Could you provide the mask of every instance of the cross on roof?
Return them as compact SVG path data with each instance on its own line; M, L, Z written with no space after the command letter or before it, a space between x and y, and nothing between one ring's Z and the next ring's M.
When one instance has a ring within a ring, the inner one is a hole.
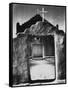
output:
M42 22L44 22L45 14L49 11L45 11L43 7L42 10L43 11L40 11L37 9L37 13L41 12L40 13L42 14Z

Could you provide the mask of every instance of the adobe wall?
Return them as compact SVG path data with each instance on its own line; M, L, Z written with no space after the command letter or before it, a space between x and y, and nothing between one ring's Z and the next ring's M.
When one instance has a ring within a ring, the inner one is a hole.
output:
M13 40L13 83L15 84L20 83L29 82L30 78L29 71L29 59L28 57L30 54L29 50L30 52L30 44L29 39L31 38L28 38L28 34L29 32L27 31L30 31L30 34L39 34L41 35L41 32L43 36L44 34L48 34L48 29L49 30L51 30L52 27L46 27L46 23L43 27L42 25L43 24L39 22L37 23L36 24L32 26L24 32L27 34L24 34L14 39ZM64 34L63 36L60 32L60 34L55 31L57 30L52 30L50 34L49 32L49 34L53 35L52 34L54 35L55 45L55 50L56 64L57 69L56 70L57 79L64 79L65 77L65 72L66 74L65 70L66 60L65 56L66 58L65 53L65 46L64 42L65 44L64 36ZM42 29L42 32L41 31Z
M65 39L64 41L65 36L63 35L58 35L56 32L55 37L55 49L56 63L56 71L57 79L65 79L66 77L66 69L65 71L66 67L66 56L65 51L66 53L65 48Z
M27 36L21 36L23 37L18 37L13 40L13 83L15 84L19 83L28 82L29 75L28 74L28 65L27 52L27 41L26 43Z

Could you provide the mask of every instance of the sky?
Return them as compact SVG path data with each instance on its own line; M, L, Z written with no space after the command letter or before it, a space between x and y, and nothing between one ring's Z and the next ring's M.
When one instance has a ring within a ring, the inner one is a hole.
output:
M65 6L53 6L49 5L51 6L47 5L34 5L30 4L32 5L26 4L13 4L13 38L17 37L16 36L16 23L19 22L21 26L24 22L25 22L29 20L29 19L33 17L37 14L37 9L39 9L41 11L43 7L45 11L49 11L45 14L45 19L49 21L49 22L55 26L56 26L57 23L59 25L59 29L64 31L65 33L65 17L66 13Z

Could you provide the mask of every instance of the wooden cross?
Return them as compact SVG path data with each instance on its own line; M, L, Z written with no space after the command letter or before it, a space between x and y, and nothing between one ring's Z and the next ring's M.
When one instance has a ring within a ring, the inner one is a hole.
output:
M49 11L45 11L43 7L42 10L43 11L40 11L37 9L37 13L40 12L42 15L42 22L44 22L45 14L46 13Z

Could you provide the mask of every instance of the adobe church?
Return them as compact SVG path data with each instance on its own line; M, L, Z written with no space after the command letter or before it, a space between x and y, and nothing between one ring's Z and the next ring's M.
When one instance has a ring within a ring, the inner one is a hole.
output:
M63 79L64 81L66 77L66 53L65 48L66 44L65 39L66 41L65 34L63 31L64 30L59 30L59 26L58 24L55 26L53 25L48 21L42 17L38 14L37 14L28 21L21 25L18 22L16 26L17 32L17 37L13 39L13 83L16 84L24 84L28 83L28 85L32 83L36 83L35 82L39 83L44 82L44 83L47 82L53 81L52 82L56 81L57 84L60 79L61 83L60 81L61 84Z

